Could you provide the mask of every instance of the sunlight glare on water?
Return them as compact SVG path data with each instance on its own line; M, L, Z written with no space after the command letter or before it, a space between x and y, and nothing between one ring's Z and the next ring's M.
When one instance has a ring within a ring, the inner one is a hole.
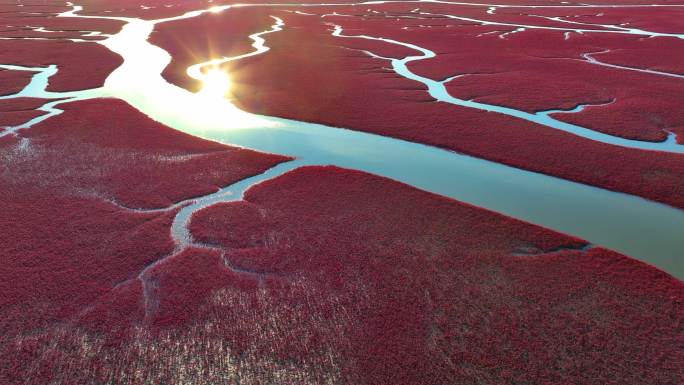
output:
M196 94L182 92L181 98L192 106L193 115L183 117L191 119L190 125L201 127L206 131L222 131L233 128L266 127L277 125L259 116L245 112L237 108L226 96L230 96L231 90L234 85L228 73L214 66L205 72L201 72L198 79L202 82L202 89ZM175 118L184 118L180 116Z
M200 92L203 96L213 98L223 98L229 92L231 85L231 81L229 75L225 72L217 68L212 68L203 75L201 79L203 84Z

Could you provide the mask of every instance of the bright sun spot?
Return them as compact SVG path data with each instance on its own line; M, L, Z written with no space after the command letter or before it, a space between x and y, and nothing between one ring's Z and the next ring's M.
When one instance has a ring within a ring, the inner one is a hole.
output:
M270 127L280 124L258 116L245 112L237 108L231 101L234 85L228 73L220 68L221 58L208 62L188 67L187 74L202 83L202 89L196 93L191 93L178 88L180 97L170 99L179 104L177 108L172 107L168 109L169 113L173 114L175 110L182 111L189 109L193 112L187 116L190 120L183 123L192 126L196 125L206 131L245 128L261 128Z
M229 90L231 85L230 79L227 73L218 69L211 69L202 75L202 80L203 84L201 92L202 95L213 98L223 98Z
M213 13L218 13L222 11L222 8L218 6L214 6L210 8L209 11Z

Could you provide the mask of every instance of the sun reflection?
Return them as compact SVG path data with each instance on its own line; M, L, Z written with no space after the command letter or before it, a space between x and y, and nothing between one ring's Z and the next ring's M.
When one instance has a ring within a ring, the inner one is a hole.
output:
M225 72L217 68L212 68L202 75L201 80L203 84L200 93L205 96L213 98L223 98L227 94L231 86L230 76Z
M223 9L222 7L218 6L214 6L208 9L212 13L220 13Z

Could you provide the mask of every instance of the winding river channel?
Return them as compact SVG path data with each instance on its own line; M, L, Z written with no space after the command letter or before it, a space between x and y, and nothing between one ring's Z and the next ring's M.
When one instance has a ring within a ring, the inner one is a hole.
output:
M417 143L347 129L253 114L238 109L227 99L209 98L168 83L160 74L171 60L169 53L147 41L156 24L197 16L210 10L193 11L177 17L150 21L141 19L77 15L82 8L76 6L60 17L84 17L122 20L126 23L122 30L100 43L123 57L124 63L109 76L103 88L62 94L46 92L47 79L57 68L35 69L38 73L22 95L53 99L67 97L67 101L53 101L46 105L52 115L55 106L61 103L93 97L114 97L124 100L146 115L175 129L200 137L264 152L293 156L297 160L279 165L265 173L224 188L213 194L193 200L178 213L172 230L180 247L192 242L186 223L196 210L216 202L240 199L245 190L255 183L276 177L302 165L330 165L359 170L386 177L435 193L585 239L590 242L648 262L680 278L684 278L684 265L679 261L684 249L684 211L637 197L577 183ZM425 84L433 97L452 104L514 116L600 142L632 148L684 153L684 146L677 145L672 138L662 143L641 142L614 137L552 119L549 110L535 114L453 98L445 91L444 83L422 77L411 72L406 65L410 61L434 57L435 53L422 47L379 37L345 35L341 25L331 25L331 34L340 38L359 38L383 41L388 44L397 44L416 50L418 55L390 61L397 74ZM225 61L268 52L267 35L287 27L287 21L274 17L275 23L271 29L252 36L254 52L231 58L215 59ZM232 6L222 6L211 11L228 11ZM194 65L188 72L196 75L199 67ZM313 8L317 4L300 5Z

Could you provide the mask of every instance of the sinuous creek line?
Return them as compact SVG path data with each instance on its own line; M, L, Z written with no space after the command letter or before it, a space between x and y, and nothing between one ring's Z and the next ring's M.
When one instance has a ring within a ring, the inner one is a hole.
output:
M382 136L310 123L257 115L241 111L226 99L209 99L166 82L160 75L171 59L166 51L149 43L147 39L157 23L198 16L210 10L194 11L178 17L149 21L131 18L77 15L80 6L60 16L117 19L127 22L122 31L101 43L124 58L124 63L109 76L103 89L96 91L97 96L109 96L123 99L147 116L176 129L200 137L265 152L294 156L297 161L270 170L264 174L229 186L214 194L195 200L181 211L173 225L173 232L177 238L190 237L186 224L193 212L216 202L239 199L251 184L270 179L301 165L330 165L359 170L386 177L435 193L585 239L594 244L609 248L651 263L680 278L684 278L684 270L677 261L684 249L684 211L634 196L593 187L484 160L425 145ZM401 69L401 61L394 61L395 68ZM415 47L426 56L429 51Z
M464 100L452 96L447 92L444 81L438 81L415 74L407 66L410 62L437 57L434 52L425 48L411 44L390 39L361 35L353 36L343 35L340 25L334 25L333 36L379 41L401 46L419 51L422 55L410 56L400 59L392 59L391 61L394 71L405 78L417 81L427 86L429 94L437 100L456 105L485 111L498 113L514 117L586 138L608 144L637 149L661 151L677 153L684 153L684 146L676 143L675 134L669 133L667 141L661 142L650 142L627 139L606 134L583 127L557 120L550 116L553 113L579 112L585 107L581 104L578 109L570 111L554 110L531 113L506 107L482 103L470 100Z

